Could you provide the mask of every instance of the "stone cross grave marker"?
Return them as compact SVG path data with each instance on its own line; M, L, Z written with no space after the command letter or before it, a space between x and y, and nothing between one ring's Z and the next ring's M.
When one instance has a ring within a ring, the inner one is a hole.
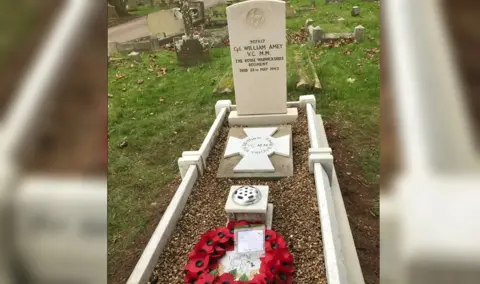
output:
M239 115L274 114L287 113L287 82L286 59L286 37L285 2L276 0L256 0L237 3L227 7L227 18L234 82L236 106Z
M247 137L242 139L230 136L227 143L226 149L224 154L224 158L240 155L243 157L235 167L233 172L274 172L275 168L270 160L269 156L276 154L290 158L291 136L287 135L277 138L271 137L278 129L278 127L267 127L265 128L243 128L243 130L247 135Z

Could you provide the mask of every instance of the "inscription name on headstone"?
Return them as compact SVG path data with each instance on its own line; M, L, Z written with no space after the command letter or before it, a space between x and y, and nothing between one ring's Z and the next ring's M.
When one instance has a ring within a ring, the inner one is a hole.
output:
M258 0L241 2L227 7L227 14L235 92L238 115L265 114L286 113L287 90L286 75L286 41L285 18L285 2L274 0Z

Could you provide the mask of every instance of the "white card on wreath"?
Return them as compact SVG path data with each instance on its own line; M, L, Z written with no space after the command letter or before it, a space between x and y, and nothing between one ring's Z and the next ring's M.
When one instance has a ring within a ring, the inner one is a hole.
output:
M245 228L239 228L234 230L235 236L235 243L236 251L241 254L245 253L250 254L250 253L257 254L263 254L265 251L265 229L264 225L260 226L257 226Z

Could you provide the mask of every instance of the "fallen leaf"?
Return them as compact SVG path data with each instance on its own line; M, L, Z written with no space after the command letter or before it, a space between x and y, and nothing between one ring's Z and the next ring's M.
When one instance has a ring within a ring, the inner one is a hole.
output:
M126 88L122 88L122 91L126 91Z
M125 77L126 77L126 75L121 73L116 73L116 75L115 75L117 79L121 79Z
M126 137L120 142L119 147L120 148L124 148L128 146L128 142L126 140L127 137Z
M108 92L108 97L113 97L113 95L109 93Z
M160 71L157 72L157 77L159 77L163 76L164 73Z
M347 81L349 83L354 83L356 79L352 78L348 78Z
M149 73L150 72L153 72L155 70L152 68L148 68Z
M132 68L136 65L133 64L131 64L130 67Z
M159 100L161 101L159 102L164 102L164 98L162 97L161 96Z
M137 82L138 84L142 84L144 81L141 79L140 78Z

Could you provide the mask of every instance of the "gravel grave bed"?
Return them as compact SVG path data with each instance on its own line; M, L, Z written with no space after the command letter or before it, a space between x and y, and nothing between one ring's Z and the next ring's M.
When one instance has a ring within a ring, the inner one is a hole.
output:
M184 266L187 262L189 253L202 234L219 226L225 226L227 218L224 208L231 185L269 185L269 202L274 204L273 222L272 229L283 235L294 258L295 274L295 283L326 283L326 279L319 213L313 175L308 172L308 150L310 146L306 116L304 111L299 110L299 120L292 125L294 176L271 181L251 179L241 179L235 180L216 177L219 163L224 151L228 135L228 123L226 122L221 130L216 144L211 151L203 176L198 178L175 230L162 253L151 277L149 283L184 283Z

